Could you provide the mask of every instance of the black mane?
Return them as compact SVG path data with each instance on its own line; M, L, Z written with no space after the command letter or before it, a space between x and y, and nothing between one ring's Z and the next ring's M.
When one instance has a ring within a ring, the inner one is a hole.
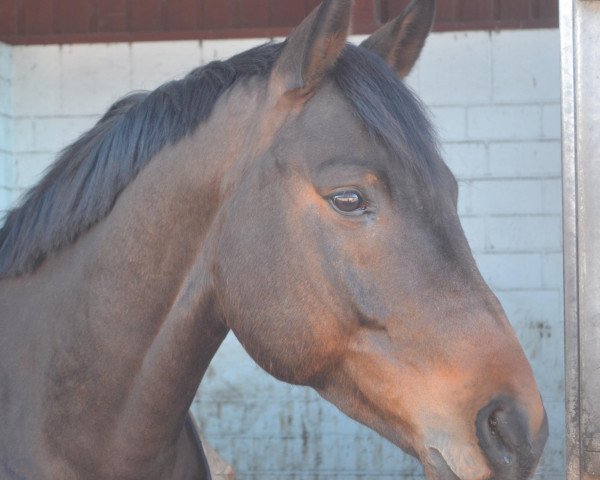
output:
M39 183L26 193L17 207L8 212L4 225L0 231L0 278L32 272L48 254L76 240L80 235L109 214L119 194L136 176L139 171L165 146L174 144L197 128L210 114L218 98L235 83L253 76L269 75L284 43L259 46L223 62L218 61L194 70L181 80L170 82L151 92L133 93L114 104L93 128L64 150ZM333 73L335 80L371 133L379 138L423 178L432 177L432 164L426 160L436 154L436 142L429 123L416 99L379 58L363 49L349 45L340 58Z

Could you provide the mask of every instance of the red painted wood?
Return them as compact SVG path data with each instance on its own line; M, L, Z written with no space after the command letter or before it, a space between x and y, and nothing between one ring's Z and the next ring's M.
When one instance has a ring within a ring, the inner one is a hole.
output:
M127 0L98 0L96 13L97 17L97 31L102 32L121 32L126 30L128 26L128 4Z
M555 0L532 0L532 14L533 18L538 19L551 19L558 18L558 2Z
M164 19L163 4L162 0L129 0L129 28L133 31L160 31L164 30Z
M234 23L234 0L205 0L201 16L201 20L200 24L202 29L210 29L231 28Z
M16 0L8 0L0 2L0 31L8 35L15 35L17 32L17 15Z
M95 14L96 6L91 0L56 0L54 8L54 33L84 33L97 30L97 23Z
M464 21L487 21L493 19L493 0L456 0L455 20L459 22Z
M28 35L50 34L53 33L54 9L54 3L51 1L42 2L35 0L22 0L17 4L18 10L17 17L17 30L19 34Z
M504 20L506 19L528 21L531 17L531 5L529 0L495 0L494 9L494 18L497 20Z
M173 31L180 31L193 30L197 29L199 25L200 11L203 3L198 0L170 0L165 5L165 24L166 30Z
M0 40L15 44L82 42L128 40L195 38L240 38L252 36L268 37L284 35L319 4L319 0L0 0ZM558 24L558 0L438 0L435 31L481 29L528 28L556 28ZM368 33L384 22L399 14L410 0L356 0L354 33Z
M444 0L438 2L436 9L436 15L434 23L447 22L451 22L455 20L456 14L455 12L456 10L455 0Z
M289 2L284 2L280 0L270 0L269 4L271 25L296 27L307 15L307 9L305 3L301 1Z
M381 22L379 16L379 6L377 0L356 0L353 12L353 18L352 33L367 33L371 32L381 25Z
M270 9L270 4L269 0L237 0L235 12L235 26L244 27L267 27L270 23L269 13Z

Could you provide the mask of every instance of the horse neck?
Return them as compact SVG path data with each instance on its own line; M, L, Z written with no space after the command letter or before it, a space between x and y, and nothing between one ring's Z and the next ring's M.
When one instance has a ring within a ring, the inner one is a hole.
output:
M211 273L212 252L216 246L218 213L225 198L224 178L230 177L244 148L242 135L235 138L223 137L224 125L230 133L243 131L252 119L247 91L243 100L218 102L212 117L191 136L166 149L150 162L120 196L110 215L70 247L48 259L39 272L40 284L57 285L50 279L59 275L64 281L59 285L70 292L68 303L61 311L68 312L56 327L61 333L51 356L56 379L75 378L79 383L68 393L63 381L50 384L47 396L63 403L47 410L95 412L93 422L83 414L46 422L55 439L60 431L82 432L89 426L90 435L102 436L109 449L128 458L139 458L140 462L159 459L166 442L176 442L195 392L212 358L228 331L219 315Z

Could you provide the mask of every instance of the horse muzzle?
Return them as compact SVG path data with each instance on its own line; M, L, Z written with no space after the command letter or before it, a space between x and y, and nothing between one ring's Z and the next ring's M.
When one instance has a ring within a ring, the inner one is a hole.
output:
M513 400L505 398L499 398L492 401L478 413L476 424L477 434L480 446L486 457L488 462L494 473L493 480L526 480L533 474L543 451L548 435L548 423L547 416L544 409L542 425L536 433L530 431L527 418Z
M527 480L533 475L543 451L548 435L548 423L545 409L543 413L543 420L536 432L532 432L529 425L528 418L515 401L505 397L501 397L493 400L478 412L475 423L476 441L470 441L466 444L462 444L460 437L447 434L439 434L430 436L427 442L427 450L423 460L429 480Z

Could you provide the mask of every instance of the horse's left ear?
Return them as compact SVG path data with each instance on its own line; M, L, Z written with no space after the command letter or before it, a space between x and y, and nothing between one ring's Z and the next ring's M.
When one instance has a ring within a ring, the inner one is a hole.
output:
M345 46L351 20L352 0L324 0L300 25L288 38L280 57L273 71L285 91L296 90L305 93L314 89L326 75L334 65Z
M435 9L435 0L413 0L407 7L400 16L386 24L363 42L361 46L381 56L388 64L402 79L408 75L418 58L433 24Z

